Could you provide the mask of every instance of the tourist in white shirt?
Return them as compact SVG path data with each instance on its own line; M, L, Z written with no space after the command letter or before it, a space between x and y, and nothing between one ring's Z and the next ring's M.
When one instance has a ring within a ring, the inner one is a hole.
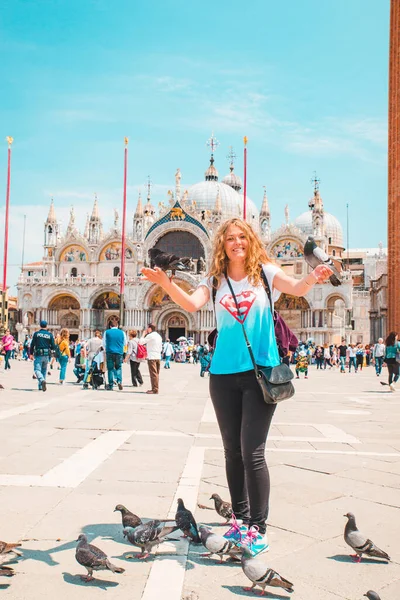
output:
M154 324L149 324L147 329L145 332L145 337L141 338L139 343L147 346L147 360L151 384L151 389L146 392L148 394L158 394L159 390L159 377L161 360L162 346L162 337L156 332L156 328Z
M375 366L376 374L378 377L381 373L386 350L386 347L384 343L383 338L379 338L373 349L373 357L375 362Z
M355 344L350 344L348 348L349 354L349 374L351 371L351 367L354 366L354 369L357 374L356 355Z

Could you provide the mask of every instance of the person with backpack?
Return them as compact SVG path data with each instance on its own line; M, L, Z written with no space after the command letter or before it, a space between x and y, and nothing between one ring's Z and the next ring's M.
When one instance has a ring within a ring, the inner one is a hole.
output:
M384 362L386 363L388 371L388 383L380 381L381 385L388 385L392 393L396 391L394 384L398 381L400 376L399 371L400 367L399 363L400 353L400 344L397 332L391 331L387 337L385 343L386 349L385 354L385 358Z
M149 324L144 337L140 339L140 344L146 345L147 351L147 361L151 384L151 389L146 392L148 394L159 394L159 376L161 363L162 343L162 338L156 330L155 324Z
M215 311L218 335L210 367L210 393L223 441L228 485L235 517L232 526L225 534L225 538L240 546L246 546L253 557L269 549L266 528L269 509L270 481L265 455L265 445L276 404L267 404L257 380L243 331L242 322L245 329L255 357L256 364L265 367L274 367L281 364L271 306L279 292L302 297L309 292L316 283L324 281L333 273L326 265L319 265L302 279L296 279L289 276L271 261L259 236L247 222L237 217L224 222L216 231L208 275L191 295L185 292L159 268L142 268L143 275L151 282L161 286L172 300L188 312L196 312L208 303L215 293ZM272 298L270 303L267 287L263 283L265 277Z
M56 351L56 345L52 333L47 330L47 322L43 319L40 323L40 330L35 332L33 335L29 351L34 358L34 375L38 382L38 389L45 392L47 388L46 378L49 359L51 358L52 352Z
M110 320L110 328L105 331L103 338L103 347L106 353L106 360L108 375L108 384L106 389L113 390L114 384L118 385L119 390L123 390L122 379L122 365L124 357L124 350L126 345L126 336L123 330L119 329L118 324L118 317L112 316Z
M126 359L127 362L128 360L130 365L132 385L135 387L143 385L143 379L140 370L140 362L142 359L137 355L139 354L138 349L137 330L130 330L129 333L128 349Z

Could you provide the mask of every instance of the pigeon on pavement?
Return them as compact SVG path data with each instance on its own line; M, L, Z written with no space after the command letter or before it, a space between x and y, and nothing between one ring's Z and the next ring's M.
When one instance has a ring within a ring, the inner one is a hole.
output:
M7 566L4 566L0 567L0 576L2 576L11 577L15 575L15 570L14 572L13 568Z
M223 562L223 556L225 555L232 556L236 554L240 551L234 543L226 539L221 535L214 533L207 527L203 525L199 525L200 538L203 545L209 552L201 555L204 556L211 556L215 554L220 556L220 562Z
M185 508L183 500L179 498L177 502L178 502L178 508L175 516L175 520L178 527L184 533L184 537L188 537L195 543L201 543L196 522L193 515L190 510Z
M140 525L135 528L129 527L124 528L123 534L131 544L141 548L141 554L137 555L137 558L144 559L148 557L150 552L153 547L157 546L164 541L166 536L180 528L176 526L167 526L159 520L151 520L144 524Z
M22 556L22 553L15 549L21 547L21 543L8 543L0 540L0 565L9 562L13 560L17 557Z
M334 272L329 279L333 286L337 286L341 285L341 281L337 278L340 276L341 267L341 263L337 260L327 255L322 248L319 247L316 243L313 236L309 236L306 241L304 248L304 256L307 263L314 269L319 265L325 265Z
M162 269L164 271L170 270L174 272L177 270L185 271L183 270L189 270L190 257L184 257L182 258L174 254L167 253L160 250L156 248L149 249L150 260L151 258L151 264Z
M364 596L368 598L370 600L381 600L380 597L377 592L370 590L369 590Z
M390 558L387 553L380 549L369 539L358 530L354 514L349 512L345 516L348 520L345 527L344 534L344 539L347 544L355 550L356 554L351 556L358 562L361 562L362 556L363 554L372 557L382 558L390 562Z
M123 573L125 569L117 567L110 562L106 554L96 546L88 543L86 534L80 534L77 541L78 541L75 557L77 562L86 568L88 572L88 576L81 576L82 580L89 581L93 579L93 571L105 570L109 570L115 573Z
M226 519L226 523L230 523L229 522L232 516L232 507L231 503L222 500L218 494L214 493L211 497L214 501L216 511L218 515Z
M252 583L251 588L244 588L245 591L252 591L257 586L262 588L261 596L264 594L266 585L267 586L282 588L289 592L293 592L293 584L281 576L275 571L272 569L267 567L261 558L252 556L250 549L246 545L242 545L242 552L241 565L244 573Z
M119 511L121 513L122 521L123 528L130 527L134 528L142 524L142 520L136 515L130 511L124 506L121 504L119 504L115 507L114 512Z

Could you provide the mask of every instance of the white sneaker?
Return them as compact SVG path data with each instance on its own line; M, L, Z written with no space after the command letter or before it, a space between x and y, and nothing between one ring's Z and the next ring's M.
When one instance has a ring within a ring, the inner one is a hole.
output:
M389 387L392 392L395 392L396 390L396 389L393 384L390 384Z

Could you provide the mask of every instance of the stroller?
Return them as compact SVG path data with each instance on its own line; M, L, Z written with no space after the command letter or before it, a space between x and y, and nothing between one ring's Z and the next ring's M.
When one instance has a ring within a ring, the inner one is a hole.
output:
M99 388L100 386L104 385L104 374L101 368L101 364L98 359L99 355L102 350L100 350L93 358L90 366L88 375L86 383L83 384L83 389L88 389L89 385L90 384L94 390Z

